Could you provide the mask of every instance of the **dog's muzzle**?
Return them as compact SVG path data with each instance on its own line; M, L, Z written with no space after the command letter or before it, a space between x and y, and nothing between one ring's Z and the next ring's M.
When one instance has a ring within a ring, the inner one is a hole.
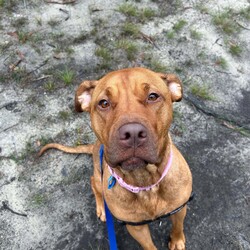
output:
M127 123L119 127L112 137L112 139L110 143L110 147L107 147L108 162L111 167L115 167L119 166L126 170L131 170L144 167L149 163L153 164L156 163L157 157L157 152L153 137L147 128L143 124L137 123Z

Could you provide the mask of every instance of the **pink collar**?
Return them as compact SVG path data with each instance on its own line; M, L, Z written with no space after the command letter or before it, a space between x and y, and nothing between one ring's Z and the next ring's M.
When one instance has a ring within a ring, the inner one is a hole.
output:
M172 163L173 155L172 150L170 150L170 154L168 162L160 178L156 183L149 186L143 187L138 187L128 184L118 175L115 172L109 165L108 168L111 174L116 180L119 184L120 186L126 189L131 192L135 193L139 193L141 191L148 191L150 190L161 182L162 179L167 175L168 171L169 170Z

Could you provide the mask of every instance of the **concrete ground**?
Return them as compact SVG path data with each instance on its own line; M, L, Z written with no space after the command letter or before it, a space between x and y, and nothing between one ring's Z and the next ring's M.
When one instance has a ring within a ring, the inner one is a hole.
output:
M89 182L92 171L92 159L86 155L70 155L51 150L39 159L37 153L42 145L52 141L70 145L94 142L95 138L90 126L89 114L79 114L74 112L74 91L83 79L97 79L107 72L126 67L142 66L156 71L177 73L184 83L184 100L174 106L174 122L171 129L174 141L186 158L193 173L195 198L189 206L185 226L187 249L198 250L243 250L250 249L250 59L250 6L247 0L204 1L140 0L134 1L84 0L68 1L0 0L0 249L6 250L29 249L109 249L105 225L97 220L95 213L95 204ZM170 227L169 220L150 224L154 241L158 249L166 249ZM119 249L141 249L128 234L125 228L116 224L116 230Z

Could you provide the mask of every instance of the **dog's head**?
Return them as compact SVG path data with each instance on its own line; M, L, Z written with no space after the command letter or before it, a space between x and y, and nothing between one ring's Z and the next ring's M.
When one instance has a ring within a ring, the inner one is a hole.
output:
M164 156L168 140L168 132L172 119L172 102L180 101L182 98L182 87L179 79L175 75L158 73L142 68L131 68L112 72L97 81L85 81L77 88L75 99L75 107L78 112L86 111L90 112L92 127L96 135L100 141L105 147L105 159L111 167L116 167L120 166L124 169L129 170L140 167L145 167L148 163L155 164L160 164Z

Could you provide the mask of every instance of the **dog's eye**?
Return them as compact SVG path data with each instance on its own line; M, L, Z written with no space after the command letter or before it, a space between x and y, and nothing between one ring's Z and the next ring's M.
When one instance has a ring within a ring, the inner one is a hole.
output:
M110 107L110 102L104 99L103 99L99 101L98 106L102 109L108 109L106 108Z
M157 101L160 97L157 93L150 93L147 99L148 102L153 102Z

